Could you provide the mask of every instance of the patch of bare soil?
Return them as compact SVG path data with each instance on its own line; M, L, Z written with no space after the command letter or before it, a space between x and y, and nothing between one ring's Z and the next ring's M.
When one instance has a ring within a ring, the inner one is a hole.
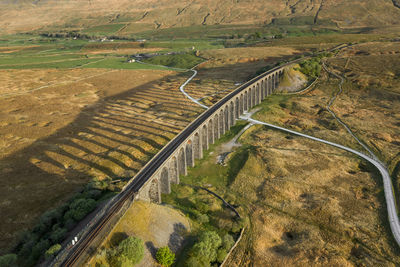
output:
M145 244L145 255L141 262L135 266L147 267L148 266L159 266L155 260L155 254L158 248L168 246L176 253L181 249L184 240L191 229L189 220L181 213L175 209L168 207L139 201L134 203L130 209L124 215L105 241L102 247L94 258L89 266L97 266L96 264L105 260L102 256L102 250L109 247L113 239L122 234L130 236L135 236L141 238Z
M285 67L283 75L281 79L279 88L277 88L277 92L293 92L298 91L303 88L304 88L307 83L308 79L305 75L298 70L301 67L297 64L294 64L296 65Z

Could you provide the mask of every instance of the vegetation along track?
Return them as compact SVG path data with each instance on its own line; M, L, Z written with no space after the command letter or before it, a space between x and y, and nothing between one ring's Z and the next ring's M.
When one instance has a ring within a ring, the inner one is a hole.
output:
M328 71L325 65L323 65L326 71L341 79L339 86L339 92L333 96L328 104L327 109L341 125L343 125L346 129L357 141L361 145L370 153L370 157L362 152L358 151L342 145L319 138L308 135L295 131L271 124L256 120L251 118L251 113L246 113L239 118L249 121L251 123L264 125L274 129L286 132L322 143L327 144L354 154L369 162L377 168L381 175L383 180L384 190L390 226L393 235L398 245L400 246L400 223L397 212L394 193L390 175L386 167L373 153L365 144L358 139L347 125L339 119L330 108L337 96L342 90L342 85L344 82L344 78ZM182 90L185 95L187 94L184 90L184 85ZM296 60L288 63L292 63L298 61ZM194 78L194 74L190 79L190 80ZM192 97L188 96L192 101L193 101ZM193 102L199 104L197 100ZM210 109L210 106L205 108ZM204 105L200 104L203 108ZM186 85L189 82L185 82Z
M104 213L93 225L90 229L78 242L71 250L61 264L63 266L73 266L91 242L110 220L116 214L120 211L125 201L136 196L139 190L163 163L179 146L200 125L210 116L234 96L253 83L272 72L301 60L302 59L298 59L272 69L240 86L212 106L210 107L203 105L189 95L184 91L184 87L197 75L197 71L191 69L194 73L181 87L181 92L194 102L206 109L197 119L190 124L177 136L173 139L156 155L141 170L128 184L121 193L114 198ZM390 225L393 234L398 245L400 246L400 224L395 205L394 198L390 176L385 166L379 161L360 152L338 144L281 127L252 119L246 114L240 118L256 124L262 124L272 128L287 132L307 138L339 148L354 154L368 161L378 169L382 176L384 184L384 189ZM333 50L343 48L343 47L331 49Z
M160 151L143 167L135 177L130 180L121 193L111 200L105 211L101 214L100 218L95 221L90 228L78 241L61 261L61 263L55 262L51 265L71 266L75 265L81 256L95 238L113 217L115 215L120 211L126 201L130 199L134 199L138 192L152 176L157 170L181 144L185 140L204 122L222 106L233 97L251 84L272 72L286 66L292 63L288 63L278 67L274 68L247 82L234 90L211 107L204 106L202 107L208 109L185 128ZM192 80L197 74L196 70L188 80ZM183 92L185 86L181 86ZM188 84L187 80L184 85Z

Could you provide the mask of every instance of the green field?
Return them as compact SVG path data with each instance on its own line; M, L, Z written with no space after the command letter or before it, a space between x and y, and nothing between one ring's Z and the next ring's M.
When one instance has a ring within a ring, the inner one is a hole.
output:
M107 24L103 25L99 25L94 27L88 28L82 31L83 33L96 34L100 35L101 34L105 34L105 35L114 33L118 31L120 29L126 25L124 24Z

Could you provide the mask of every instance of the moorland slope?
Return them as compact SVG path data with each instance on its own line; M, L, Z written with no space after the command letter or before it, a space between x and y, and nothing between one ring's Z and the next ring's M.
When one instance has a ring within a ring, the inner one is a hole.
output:
M56 29L89 29L94 26L109 27L115 34L127 35L148 30L199 25L231 24L250 25L280 24L327 25L343 28L352 27L370 27L399 24L400 10L396 1L386 0L371 0L367 1L359 0L267 0L248 0L244 1L222 0L213 1L209 0L185 0L181 1L173 0L68 0L61 1L50 0L0 0L0 33L12 33L24 31Z

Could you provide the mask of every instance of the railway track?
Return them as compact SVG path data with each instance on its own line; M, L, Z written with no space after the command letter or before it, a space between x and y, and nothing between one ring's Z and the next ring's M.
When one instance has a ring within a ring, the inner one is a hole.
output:
M131 180L121 193L114 199L114 203L106 210L105 214L98 219L91 227L87 233L83 235L77 243L71 249L65 258L60 264L53 264L57 266L74 266L87 248L95 238L113 217L115 215L120 211L126 201L130 199L134 199L138 192L157 170L181 144L185 140L204 122L216 111L235 96L250 85L256 82L266 76L276 71L289 65L307 59L305 58L299 58L271 69L243 84L206 110L194 121L190 124L177 136L173 139L146 164L136 176L131 179ZM328 51L333 51L337 49L342 49L349 46L347 45L340 45Z

